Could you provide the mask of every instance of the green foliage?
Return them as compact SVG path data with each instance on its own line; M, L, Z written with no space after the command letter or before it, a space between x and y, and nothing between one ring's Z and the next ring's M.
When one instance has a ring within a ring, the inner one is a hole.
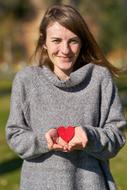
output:
M97 34L97 40L102 48L105 54L107 54L111 51L113 51L116 49L127 49L127 15L126 13L127 9L127 5L126 1L116 0L105 0L107 1L97 0L92 1L86 0L78 0L80 1L72 0L65 1L61 0L46 0L47 6L53 4L67 2L73 5L86 17L90 17L93 22L89 24L92 29L94 22L94 28L96 27L99 34ZM4 1L0 0L0 20L1 24L0 37L0 59L5 55L3 55L4 49L4 41L10 40L12 44L12 49L14 60L19 60L23 57L27 58L27 52L24 48L24 46L21 42L19 36L21 32L20 23L25 20L29 21L35 18L37 11L33 4L31 0L8 0Z
M125 1L117 0L108 0L104 1L98 0L91 1L87 0L82 0L80 5L80 9L83 15L84 14L85 16L89 15L92 19L96 25L99 29L99 38L98 40L101 46L105 53L109 53L112 50L119 48L127 48L127 33L126 35L127 29L127 13L126 15L127 7L127 3L126 5Z
M118 0L116 1L110 1L110 3L106 4L105 2L104 10L104 19L102 19L100 23L101 23L101 30L103 35L102 35L100 39L102 46L106 53L113 49L122 48L127 48L127 40L126 36L127 26L127 17L126 10L127 8L123 2L124 1ZM104 1L106 2L108 1Z
M35 15L34 6L33 8L32 4L30 0L7 0L5 1L0 2L1 8L1 12L3 16L3 17L9 15L9 14L13 14L15 19L19 20L26 19L29 17L29 18L32 17L32 20Z

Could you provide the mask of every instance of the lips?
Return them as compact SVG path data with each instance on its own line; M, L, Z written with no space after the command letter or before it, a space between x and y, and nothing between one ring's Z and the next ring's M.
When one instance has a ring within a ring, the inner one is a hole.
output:
M67 56L69 57L58 56L59 58L65 60L69 60L73 58L73 56L69 56L71 57Z

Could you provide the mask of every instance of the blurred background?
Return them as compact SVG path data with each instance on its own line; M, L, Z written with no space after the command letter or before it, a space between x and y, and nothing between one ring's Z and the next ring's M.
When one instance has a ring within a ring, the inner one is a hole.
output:
M38 37L38 30L41 19L47 7L54 4L61 3L70 4L76 7L84 17L91 31L98 43L102 49L105 55L111 63L120 68L121 68L122 72L119 79L115 79L118 86L120 97L124 107L125 115L127 119L127 0L105 0L107 1L97 0L92 1L86 0L4 0L0 0L0 190L19 190L19 185L20 171L22 163L21 159L17 157L15 153L11 151L6 143L5 136L5 127L9 112L9 107L11 88L13 78L15 73L27 65L32 64L32 60L31 57L33 56ZM117 156L111 160L110 167L116 182L118 186L118 190L127 190L127 147L126 144ZM127 132L124 133L127 135Z

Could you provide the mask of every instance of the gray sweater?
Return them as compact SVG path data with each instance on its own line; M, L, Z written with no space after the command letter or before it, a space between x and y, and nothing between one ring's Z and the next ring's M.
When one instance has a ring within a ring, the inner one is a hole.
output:
M30 66L17 73L13 83L11 102L10 113L6 128L7 141L11 148L24 160L21 173L21 190L109 190L107 189L114 190L116 189L109 167L108 160L115 156L125 143L125 138L122 132L123 127L126 123L123 114L121 105L116 87L109 72L106 68L89 63L76 71L71 73L70 78L66 81L60 81L55 74L50 71L45 65L43 68L36 66ZM44 134L51 128L56 128L61 125L68 126L68 125L81 126L86 131L88 138L88 144L86 148L69 153L57 151L50 151L49 152Z

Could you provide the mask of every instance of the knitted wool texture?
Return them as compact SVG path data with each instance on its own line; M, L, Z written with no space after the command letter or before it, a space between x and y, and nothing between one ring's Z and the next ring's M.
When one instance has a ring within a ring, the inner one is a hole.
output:
M14 80L12 90L10 112L6 128L7 141L10 147L24 160L21 173L21 180L20 189L23 190L102 190L115 190L116 188L108 166L108 160L116 155L117 153L125 143L125 139L121 130L125 124L125 119L123 115L122 109L118 94L117 89L108 70L104 67L99 66L89 63L76 71L71 73L70 78L66 81L60 81L54 73L45 66L41 68L37 66L30 66L17 73ZM81 151L78 150L70 153L56 151L49 151L46 143L45 134L50 128L55 128L62 125L66 126L70 125L75 126L81 126L87 134L88 138L88 146Z

